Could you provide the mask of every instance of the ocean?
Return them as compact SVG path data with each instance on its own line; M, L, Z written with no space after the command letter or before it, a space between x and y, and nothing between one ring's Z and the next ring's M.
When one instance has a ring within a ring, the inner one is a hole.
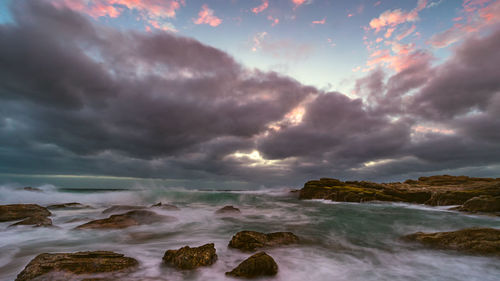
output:
M500 228L500 217L478 216L451 211L446 207L434 207L397 203L343 203L320 200L301 201L287 189L275 189L244 191L198 190L178 188L149 187L119 190L103 189L67 189L46 185L40 187L44 192L25 191L8 186L0 187L0 204L35 203L44 206L57 203L78 202L95 208L72 210L54 210L52 218L55 227L8 227L12 222L0 223L0 280L13 280L32 258L43 252L69 252L99 250L115 251L137 259L140 263L140 268L119 280L236 280L223 275L250 255L227 247L232 236L239 231L250 230L264 232L291 231L302 239L299 244L264 250L275 259L279 267L279 273L274 277L261 280L414 280L499 281L500 265L498 258L473 256L449 251L434 250L399 240L401 236L419 231L430 232L454 230L471 227L489 227ZM113 205L151 205L159 202L172 204L178 206L180 211L154 210L158 213L176 217L179 221L131 227L119 230L74 230L75 227L88 221L109 216L100 212ZM218 259L214 265L189 271L181 271L162 264L162 257L167 249L177 249L186 245L199 246L207 243L215 243ZM240 215L216 215L215 211L226 205L232 205L242 210Z

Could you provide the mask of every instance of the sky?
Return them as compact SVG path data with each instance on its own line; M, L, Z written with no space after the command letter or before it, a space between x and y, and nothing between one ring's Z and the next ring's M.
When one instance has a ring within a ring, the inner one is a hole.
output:
M106 181L136 181L152 179L166 185L224 187L240 186L251 187L301 186L306 180L324 177L356 180L397 181L432 174L447 174L500 177L500 0L343 1L301 0L32 0L0 1L0 182L77 180L97 178Z

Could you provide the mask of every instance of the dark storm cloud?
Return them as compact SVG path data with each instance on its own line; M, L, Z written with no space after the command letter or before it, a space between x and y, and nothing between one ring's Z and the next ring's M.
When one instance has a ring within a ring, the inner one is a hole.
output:
M325 176L376 180L453 169L457 171L490 171L499 164L500 76L500 31L485 37L469 39L445 64L432 67L430 56L423 54L420 62L390 77L380 69L357 81L355 90L362 99L353 99L337 92L323 92L276 73L246 69L226 53L191 39L164 32L150 33L117 30L92 23L85 17L69 10L57 9L41 1L14 1L12 9L15 23L0 25L0 159L0 173L81 174L229 181L245 181L260 185L299 185L307 179ZM299 106L305 108L302 122L295 124L286 121L286 115ZM264 159L256 159L244 154L258 151ZM421 125L432 128L415 131Z

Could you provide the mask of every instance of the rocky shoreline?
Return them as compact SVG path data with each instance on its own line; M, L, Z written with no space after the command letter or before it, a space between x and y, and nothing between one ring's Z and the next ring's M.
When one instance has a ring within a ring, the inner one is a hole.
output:
M298 194L300 200L319 199L346 202L366 202L373 201L400 202L438 206L454 206L454 210L473 213L498 215L500 211L500 179L495 179L443 176L421 177L417 180L408 180L403 183L387 183L381 184L362 181L343 181L327 178L307 182ZM76 280L118 280L114 277L107 279L106 274L125 274L136 269L141 264L135 258L108 251L94 251L92 252L60 253L42 253L33 258L18 275L16 281L41 280L73 280L76 275ZM284 246L291 247L302 242L300 237L291 232L260 233L256 231L246 230L235 233L226 246L250 255L230 271L224 274L229 277L242 278L271 277L279 273L279 264L268 254L262 250ZM402 236L401 240L410 245L432 249L455 251L468 255L490 256L496 258L500 257L500 229L486 228L468 228L445 232L427 233L419 232ZM160 203L150 206L116 205L106 209L101 213L109 217L88 221L75 227L73 231L104 231L114 229L121 229L141 225L173 222L178 219L174 216L168 216L163 213L159 214L154 210L179 211L177 206ZM0 205L0 222L14 222L8 227L14 227L30 225L34 227L52 227L51 211L93 208L76 202L56 204L45 207L34 204L22 204ZM178 249L166 249L161 262L165 265L182 271L211 266L219 261L214 243L208 242L203 245L195 247L187 245ZM238 217L243 211L233 206L222 206L212 215Z

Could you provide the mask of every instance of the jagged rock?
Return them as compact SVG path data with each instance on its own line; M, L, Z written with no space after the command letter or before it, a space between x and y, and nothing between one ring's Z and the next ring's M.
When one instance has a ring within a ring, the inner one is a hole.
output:
M220 214L235 213L240 213L240 210L231 205L227 205L229 206L224 206L224 207L216 211L216 214Z
M120 229L139 225L150 224L160 222L169 222L178 220L174 217L159 215L154 212L145 210L135 210L122 214L112 215L108 218L91 221L82 225L76 227L76 229Z
M148 207L144 206L140 206L126 205L115 205L106 209L102 212L104 214L121 212L125 211L138 210L146 209Z
M117 253L106 251L96 251L92 252L62 253L44 253L39 255L32 260L17 277L15 281L25 281L32 280L38 277L51 272L58 271L65 272L77 275L86 274L101 273L118 271L134 267L138 265L137 260Z
M240 231L233 236L228 246L230 247L239 249L243 251L253 251L258 248L268 247L272 247L291 244L298 243L299 239L297 236L290 232L279 232L271 233L267 234L254 231Z
M180 210L177 206L170 204L164 204L161 202L158 203L153 205L150 207L156 208L160 208L164 210L175 211Z
M202 266L207 266L211 265L216 262L217 259L216 250L213 243L209 243L199 247L192 248L188 246L183 247L177 250L167 250L164 255L163 260L166 264L175 266L180 269L193 269Z
M0 222L19 220L31 217L46 217L51 215L50 211L43 207L35 204L13 204L9 205L0 205Z
M45 216L32 216L34 217L29 217L19 222L13 224L8 227L12 227L22 225L32 225L35 227L41 227L52 226L52 220L49 218Z
M64 209L77 209L92 208L91 206L80 204L82 203L72 202L70 203L55 204L47 206L47 208L51 210Z
M481 196L472 198L468 200L460 207L458 209L462 211L471 212L500 212L500 196L498 196L494 197L485 195L486 196Z
M226 273L226 275L234 277L253 278L264 276L273 276L277 274L278 270L278 266L272 257L264 252L260 252L251 256L242 262L235 268L231 271Z
M493 255L500 256L500 229L486 228L469 228L456 231L446 232L427 233L419 232L402 237L405 240L418 242L430 247L438 249L454 250L481 255Z

